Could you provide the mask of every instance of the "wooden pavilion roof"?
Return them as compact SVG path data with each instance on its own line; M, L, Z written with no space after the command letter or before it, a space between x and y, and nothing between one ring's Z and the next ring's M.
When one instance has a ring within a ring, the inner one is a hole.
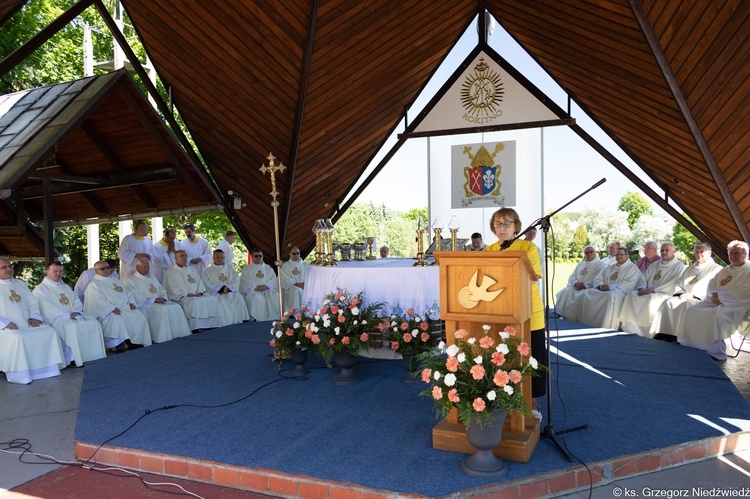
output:
M642 169L632 172L621 166L621 171L665 207L664 192L652 192L641 180L649 176L699 225L707 238L720 247L735 238L750 240L749 123L750 2L730 0L685 3L680 0L455 0L435 2L416 0L353 2L345 0L291 0L206 3L198 0L122 0L124 6L223 195L228 189L239 194L247 205L233 213L244 240L274 254L274 226L270 200L270 181L258 170L270 151L289 168L278 179L282 246L310 244L314 219L334 216L375 155L450 50L483 7L503 26ZM0 18L16 3L5 0Z
M45 188L51 191L51 220L55 226L74 225L117 220L119 216L135 217L217 209L219 196L203 172L189 160L128 74L123 70L104 75L0 96L0 231L0 254L21 258L45 256L44 238L31 221L44 220Z

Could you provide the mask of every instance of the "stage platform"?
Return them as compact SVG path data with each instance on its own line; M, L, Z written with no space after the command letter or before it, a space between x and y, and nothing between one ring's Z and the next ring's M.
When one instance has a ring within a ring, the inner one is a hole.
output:
M86 364L75 435L77 458L87 460L102 443L91 461L244 489L275 496L370 498L381 497L541 497L559 495L632 476L750 448L750 405L708 355L701 351L626 334L588 328L560 320L559 335L553 331L553 384L553 426L559 433L564 427L587 424L589 428L557 438L581 464L568 462L549 439L542 438L528 464L509 462L509 473L498 482L465 476L458 466L465 455L432 449L431 434L436 421L430 398L417 396L426 384L401 382L405 372L400 361L361 358L357 369L364 379L360 384L340 387L331 383L337 369L326 369L320 358L310 359L311 373L303 380L287 379L269 357L270 323L229 326ZM547 426L546 401L541 406Z

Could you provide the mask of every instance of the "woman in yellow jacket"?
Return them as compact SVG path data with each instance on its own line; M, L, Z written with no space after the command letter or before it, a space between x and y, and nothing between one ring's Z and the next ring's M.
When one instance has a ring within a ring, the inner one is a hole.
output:
M547 359L545 329L544 308L539 288L538 282L534 282L532 286L532 315L530 323L531 331L531 354L541 364L546 365ZM521 221L516 211L510 208L501 208L492 215L490 223L491 230L498 237L498 242L492 244L485 247L485 251L500 251L502 243L513 239L522 229ZM533 242L522 239L517 239L505 249L511 251L525 251L538 279L542 278L541 264L537 247ZM546 395L547 376L546 372L540 372L539 376L532 377L532 398L540 397Z

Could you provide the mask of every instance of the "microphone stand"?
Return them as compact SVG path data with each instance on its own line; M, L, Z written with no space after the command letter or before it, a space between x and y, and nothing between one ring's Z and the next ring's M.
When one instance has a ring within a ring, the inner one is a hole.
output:
M569 201L561 207L549 214L535 221L524 230L511 240L502 243L500 250L506 249L516 240L524 235L533 228L540 227L544 233L544 248L545 260L544 275L549 277L548 233L551 226L550 218L572 203L606 182L606 178L603 178L588 189ZM547 424L541 432L540 435L551 440L567 460L572 463L573 459L557 441L555 435L568 433L588 428L588 424L578 426L556 431L552 424L552 406L551 397L552 379L551 371L547 376L546 398L547 404ZM549 367L551 363L550 345L551 347L550 320L549 293L550 283L548 277L545 281L545 318L546 352L546 366Z

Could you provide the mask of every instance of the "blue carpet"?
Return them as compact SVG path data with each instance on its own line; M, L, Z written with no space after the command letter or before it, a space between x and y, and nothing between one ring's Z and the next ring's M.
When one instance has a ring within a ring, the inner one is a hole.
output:
M124 430L146 412L172 405L179 407L151 412L128 431L108 443L111 445L286 472L398 492L437 497L493 482L464 475L459 467L465 455L432 449L431 432L437 421L429 398L416 396L426 385L401 383L405 372L400 361L382 361L361 358L356 370L364 378L360 384L339 387L331 382L338 370L325 368L321 358L310 358L308 380L298 381L282 378L268 354L269 323L230 326L92 362L86 364L75 437L79 441L98 445ZM740 431L719 418L750 420L750 406L705 352L629 335L598 335L580 325L558 320L560 334L553 333L553 345L562 351L558 363L553 355L553 425L556 430L585 423L590 428L558 437L579 460L591 462L720 435L719 431L690 415L699 416L732 432ZM550 440L542 438L529 463L509 463L508 480L571 467ZM202 406L226 404L247 396L240 402L211 409ZM546 401L540 400L541 408L547 425Z

